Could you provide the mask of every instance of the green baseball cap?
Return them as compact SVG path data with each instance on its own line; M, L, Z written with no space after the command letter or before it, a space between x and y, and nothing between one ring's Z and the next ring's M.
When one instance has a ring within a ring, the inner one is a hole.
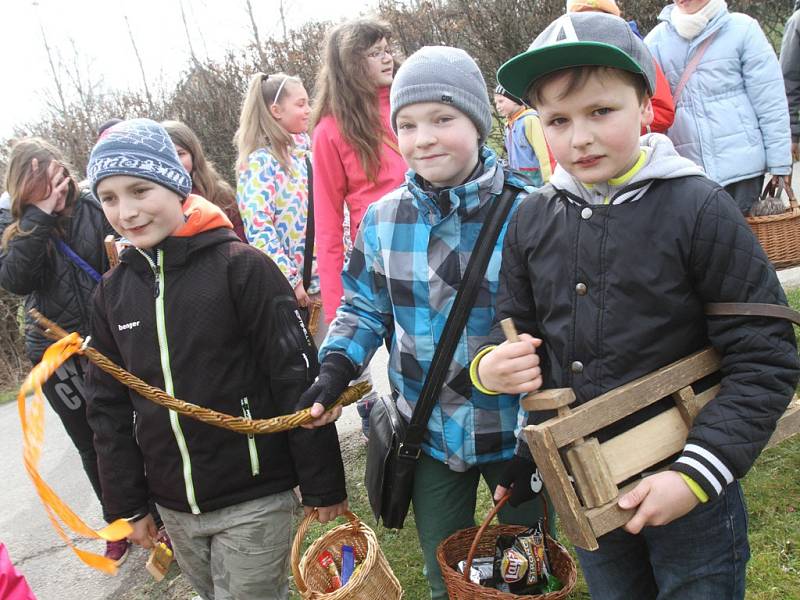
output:
M545 75L563 69L582 66L607 66L639 74L644 78L651 96L654 92L656 84L655 63L645 44L622 18L610 14L595 12L567 13L554 21L536 37L526 52L518 55L504 63L497 72L497 81L512 94L526 100L531 84Z

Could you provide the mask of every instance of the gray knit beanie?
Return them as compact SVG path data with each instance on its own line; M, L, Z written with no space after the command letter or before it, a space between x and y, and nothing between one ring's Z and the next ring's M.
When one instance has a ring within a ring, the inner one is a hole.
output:
M492 127L491 107L484 78L475 61L462 49L444 46L425 46L414 53L401 65L392 83L390 96L392 129L397 132L396 117L399 110L405 106L417 103L428 102L451 104L469 117L479 132L480 144L484 143Z
M192 191L192 181L179 159L174 145L164 128L157 122L144 118L139 118L120 122L105 131L92 150L87 167L87 173L93 194L97 197L97 185L102 179L116 175L126 175L150 180L175 192L184 200Z

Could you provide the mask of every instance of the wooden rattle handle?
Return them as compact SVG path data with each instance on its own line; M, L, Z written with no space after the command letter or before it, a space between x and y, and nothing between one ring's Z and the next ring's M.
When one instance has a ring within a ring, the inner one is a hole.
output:
M569 388L558 388L529 393L520 400L521 407L527 411L548 410L553 410L558 409L560 414L566 414L570 411L567 407L576 399L573 390ZM501 320L501 326L508 342L520 342L518 333L511 317Z
M518 334L512 319L510 317L502 320L500 324L508 342L516 342L520 341Z

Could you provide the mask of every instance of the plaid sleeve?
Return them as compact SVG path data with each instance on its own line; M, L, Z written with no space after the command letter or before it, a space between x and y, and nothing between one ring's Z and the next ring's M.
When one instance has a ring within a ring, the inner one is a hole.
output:
M320 350L320 362L328 352L337 352L347 355L360 373L389 332L393 323L393 314L384 270L374 206L367 209L360 226L348 264L342 274L344 301L329 329L328 335Z

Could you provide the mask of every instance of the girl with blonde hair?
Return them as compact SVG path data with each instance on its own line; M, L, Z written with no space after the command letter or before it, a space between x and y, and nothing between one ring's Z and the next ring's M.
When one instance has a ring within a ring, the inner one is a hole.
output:
M5 180L6 195L0 203L0 287L11 293L25 296L25 312L34 308L66 330L86 337L90 332L89 312L90 298L102 273L109 267L102 240L112 231L98 202L88 190L80 190L60 152L44 139L27 137L16 142L11 150ZM79 453L84 469L98 499L102 499L93 434L86 417L86 397L84 391L85 360L76 355L68 360L43 386L43 392ZM27 317L25 343L27 355L33 364L38 363L50 343ZM108 542L105 555L120 564L127 555L128 541Z
M319 281L313 261L313 237L308 237L310 140L307 132L311 111L308 95L300 79L283 73L271 74L257 73L252 78L243 102L239 126L234 139L238 149L236 197L250 244L260 249L272 258L292 286L299 306L306 309L319 298ZM326 328L322 327L315 333L315 341L322 341ZM312 260L311 271L305 272L306 255Z
M168 120L161 123L175 145L178 155L184 167L190 175L192 180L192 193L201 196L221 208L233 224L235 233L243 242L247 242L241 217L237 207L235 195L231 187L218 173L213 162L207 159L199 139L192 129L182 122L174 120Z

